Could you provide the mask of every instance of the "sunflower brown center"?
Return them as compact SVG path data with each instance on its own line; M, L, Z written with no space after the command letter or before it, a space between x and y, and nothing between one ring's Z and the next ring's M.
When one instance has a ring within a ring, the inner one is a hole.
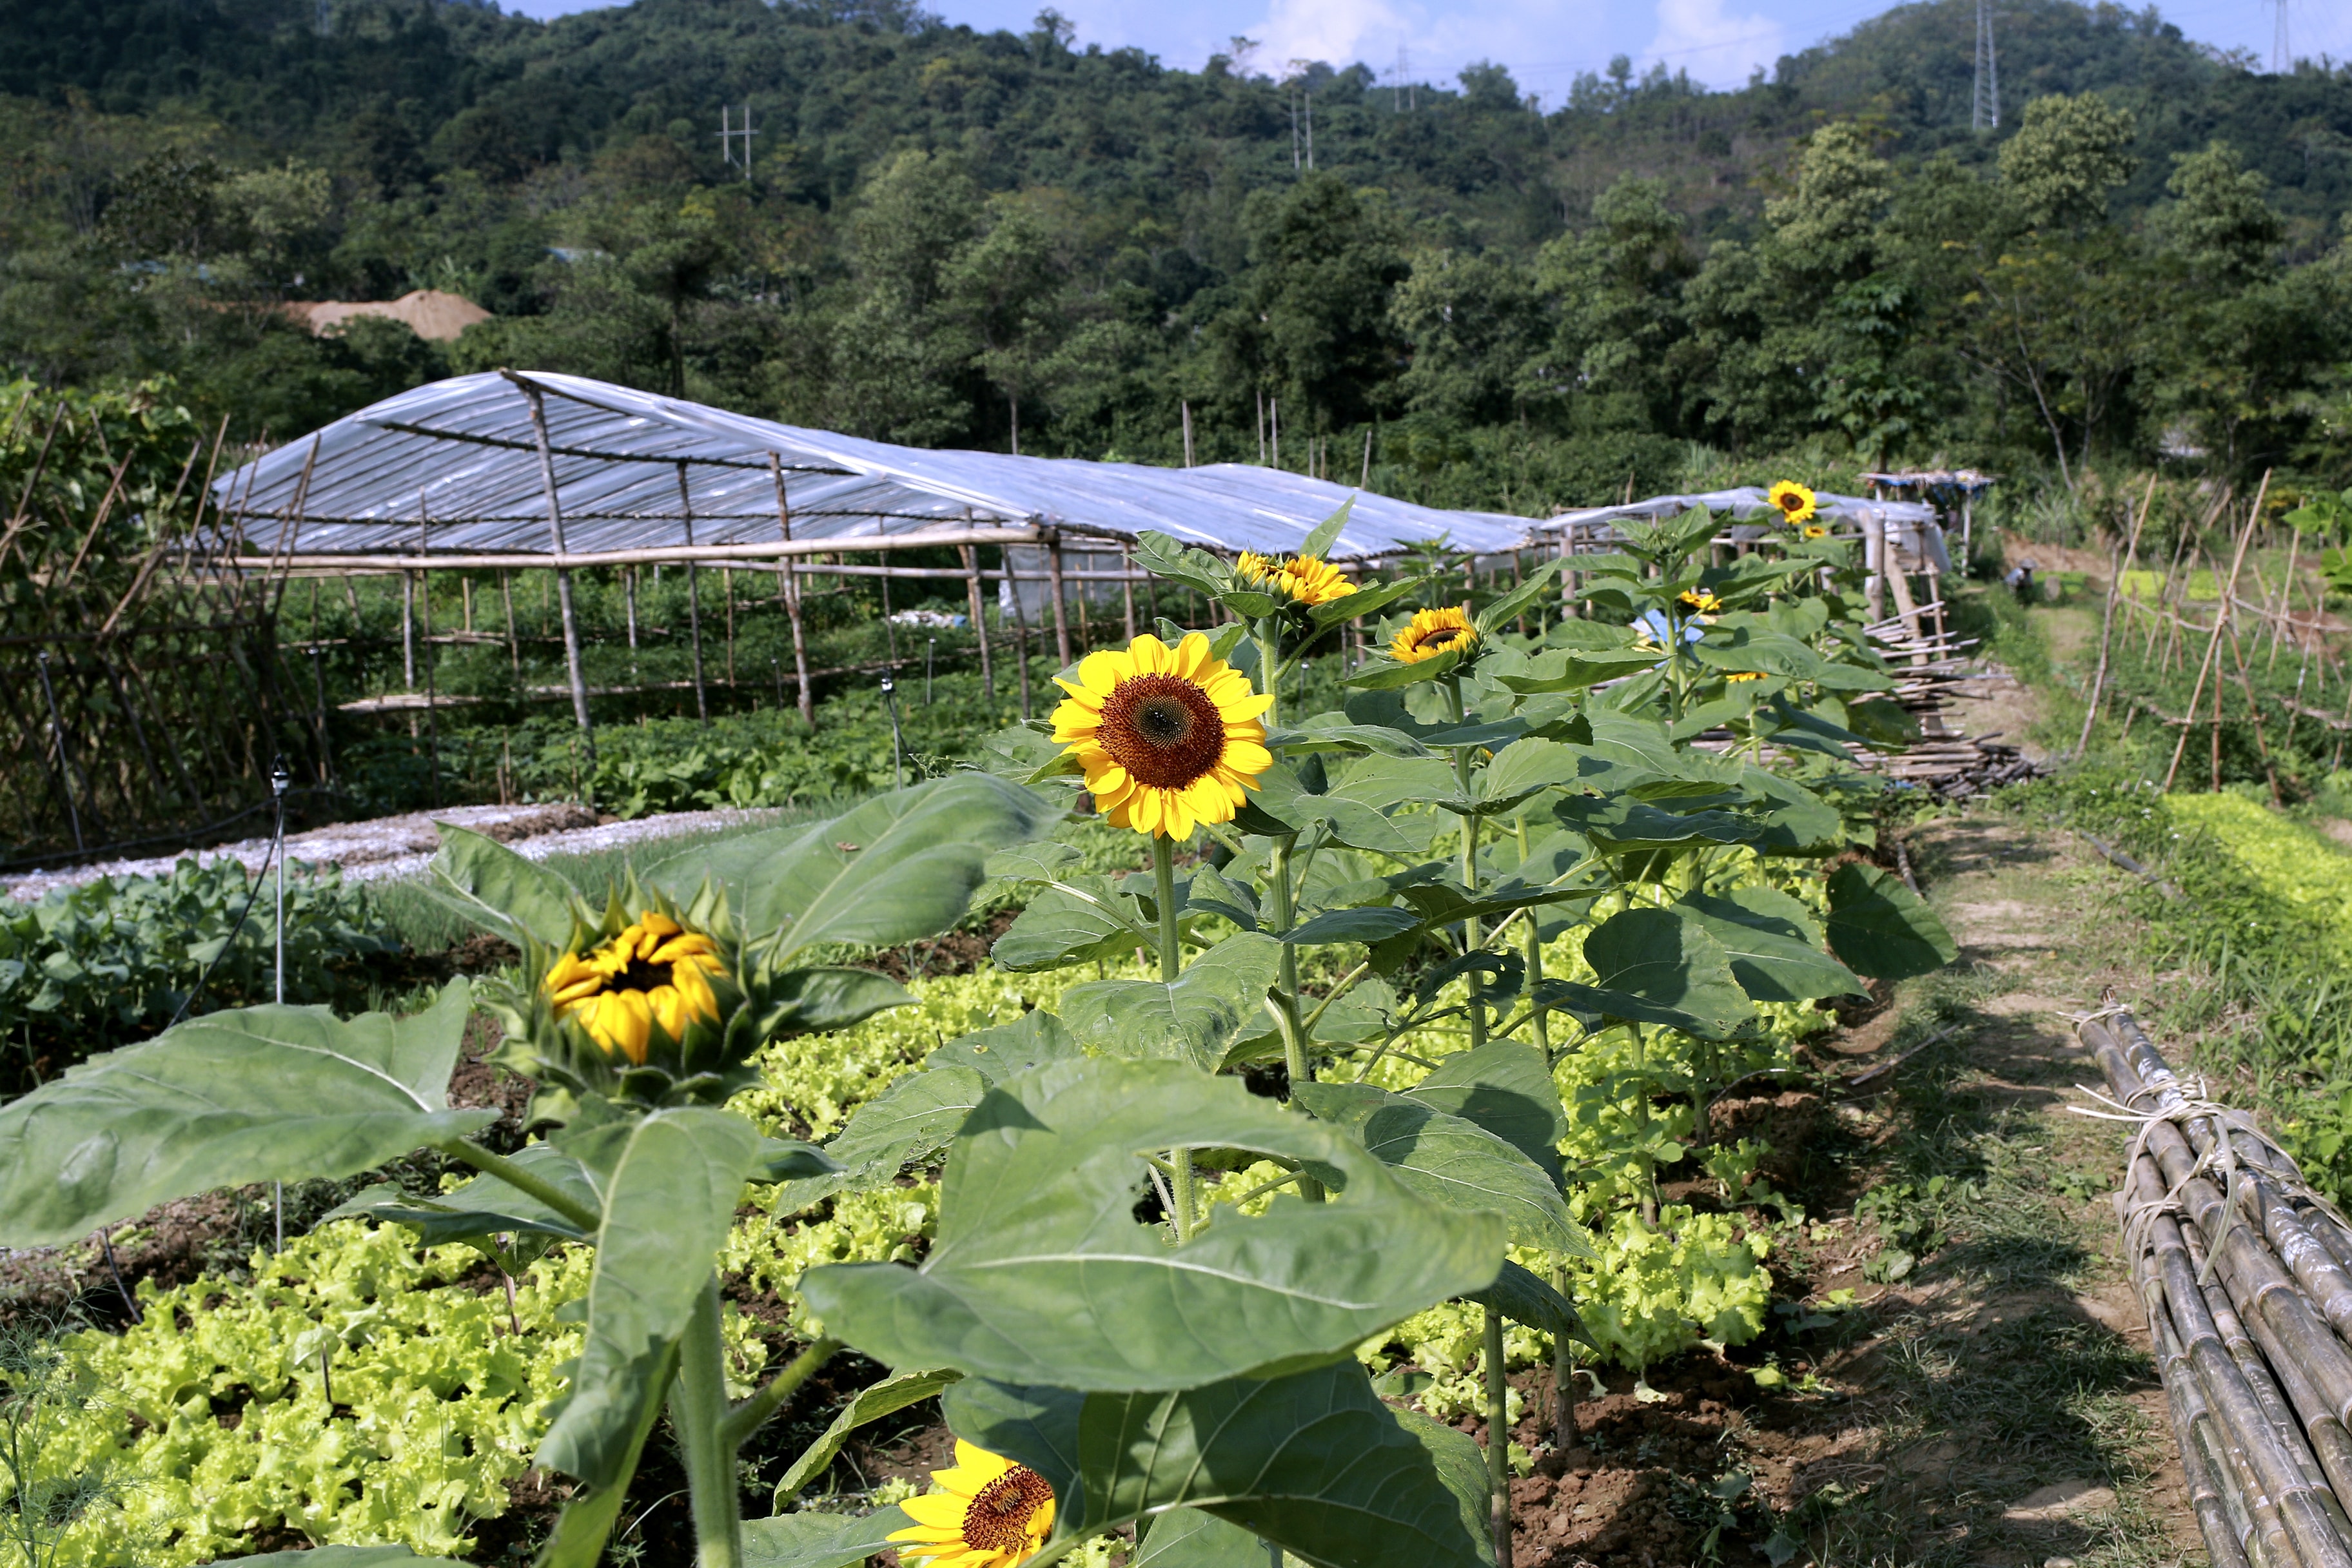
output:
M1802 498L1793 494L1784 494L1780 500L1780 504L1785 511L1794 512L1801 510L1803 505Z
M1025 1467L1016 1466L986 1485L974 1497L965 1510L962 1534L967 1546L983 1551L1011 1553L1028 1545L1028 1524L1036 1512L1053 1500L1053 1490L1042 1476Z
M633 958L625 969L610 979L605 989L611 991L628 990L648 992L671 984L673 978L673 965L667 963L655 963L640 958Z
M1097 736L1103 750L1137 782L1149 787L1172 789L1189 785L1208 773L1223 755L1225 741L1223 719L1206 691L1194 682L1171 674L1134 675L1119 682L1103 704Z
M1421 637L1418 646L1425 649L1443 650L1450 648L1467 636L1467 628L1448 626L1437 628L1427 633Z

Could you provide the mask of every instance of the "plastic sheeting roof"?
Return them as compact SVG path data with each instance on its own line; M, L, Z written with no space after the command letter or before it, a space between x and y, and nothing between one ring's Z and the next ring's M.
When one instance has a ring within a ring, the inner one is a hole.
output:
M1769 506L1767 490L1756 486L1717 491L1659 496L1622 505L1560 512L1535 525L1541 532L1553 533L1575 527L1612 522L1624 518L1655 518L1676 515L1700 506L1716 512L1731 512L1740 517ZM1884 522L1934 522L1937 519L1934 507L1918 501L1881 500L1816 493L1817 514L1835 521L1859 522L1873 516Z
M1423 508L1286 471L1237 464L1186 468L906 447L789 426L576 376L489 372L433 383L358 411L215 481L224 516L242 520L246 547L278 556L552 552L542 476L526 385L541 390L569 552L775 542L781 535L776 487L782 475L794 541L865 541L947 528L1045 528L1129 541L1149 529L1228 551L1289 552L1352 495L1356 503L1333 554L1360 559L1444 535L1460 550L1506 552L1531 540L1532 520Z

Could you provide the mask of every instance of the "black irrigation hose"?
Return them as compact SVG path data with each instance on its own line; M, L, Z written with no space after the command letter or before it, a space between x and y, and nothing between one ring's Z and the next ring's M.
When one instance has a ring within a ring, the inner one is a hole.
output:
M275 795L276 814L271 845L255 878L252 891L222 946L207 964L194 986L184 996L166 1028L175 1026L184 1018L193 1001L203 992L219 963L232 949L265 885L273 861L282 849L285 824L285 793L281 788Z

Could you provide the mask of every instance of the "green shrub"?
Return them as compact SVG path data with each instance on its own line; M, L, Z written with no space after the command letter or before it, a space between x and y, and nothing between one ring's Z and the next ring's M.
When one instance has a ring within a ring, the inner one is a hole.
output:
M0 1090L28 1088L91 1053L144 1037L167 1026L185 1000L190 1014L271 1001L275 941L272 887L256 884L241 866L225 857L204 866L189 855L164 877L101 878L76 889L55 890L30 906L0 900L0 1034L12 1058L0 1071ZM286 995L289 1002L357 1008L369 995L365 959L398 951L366 890L331 868L289 874L287 889ZM212 964L201 995L189 994Z

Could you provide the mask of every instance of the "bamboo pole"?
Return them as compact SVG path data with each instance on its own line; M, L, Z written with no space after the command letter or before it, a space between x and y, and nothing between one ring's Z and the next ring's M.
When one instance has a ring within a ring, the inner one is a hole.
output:
M699 618L698 563L690 557L686 561L692 681L698 718L707 725L709 718L705 684L703 652ZM690 551L693 546L693 517L686 463L680 462L675 467L681 504L685 543Z
M1047 547L1048 581L1053 599L1053 622L1059 667L1066 668L1073 662L1072 647L1066 616L1066 595L1061 542L1057 532L1049 541Z
M771 453L770 465L774 486L782 542L786 552L778 559L779 590L787 610L794 652L799 711L805 726L814 729L814 712L802 601L794 554L790 508L786 485L779 458Z
M1122 545L1120 551L1122 568L1122 595L1125 637L1131 645L1138 634L1132 577L1133 570L1131 552L1129 547Z
M967 580L969 616L978 646L985 698L992 704L995 699L992 658L982 603L981 573L978 563L976 547L965 543L960 549Z
M2152 501L2156 479L2152 471L2125 551L2116 557L2104 611L2099 658L2084 721L2074 752L2078 758L2084 753L2095 718L2108 667L2115 613L2126 573L2129 571Z
M581 660L581 648L573 611L570 568L559 564L555 569L568 677L575 719L586 756L589 802L592 805L595 756L586 684ZM515 380L526 396L538 448L548 515L550 538L554 555L560 560L566 555L559 492L541 395L534 384Z
M2207 647L2186 713L2193 721L2209 671L2217 664L2220 637L2228 617L2239 574L2256 523L2270 477L2266 471L2244 530L2240 533L2227 584L2223 587L2212 634L2209 637ZM2169 793L2184 753L2189 731L2183 726L2163 786L2164 793ZM2218 748L2218 692L2215 744Z

